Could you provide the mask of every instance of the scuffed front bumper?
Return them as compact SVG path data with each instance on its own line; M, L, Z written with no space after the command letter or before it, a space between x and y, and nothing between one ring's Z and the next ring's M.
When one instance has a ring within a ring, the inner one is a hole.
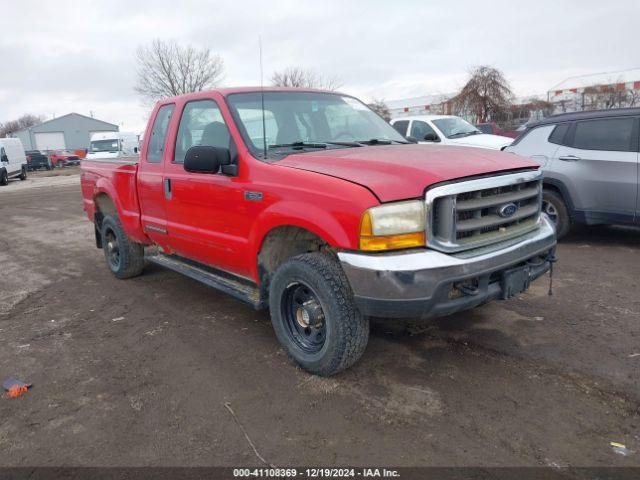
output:
M540 228L517 238L490 246L453 254L447 254L433 250L425 250L384 254L368 254L339 252L338 256L351 285L357 306L364 315L394 318L418 317L423 318L436 317L475 307L492 299L509 297L509 293L504 291L504 272L517 266L527 266L528 276L531 281L548 271L550 267L549 259L555 248L556 243L555 230L550 220L543 214Z

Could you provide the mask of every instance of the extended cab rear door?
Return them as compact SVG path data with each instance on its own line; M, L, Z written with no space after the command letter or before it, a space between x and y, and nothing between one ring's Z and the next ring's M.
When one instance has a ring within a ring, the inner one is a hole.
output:
M167 240L167 223L165 207L163 175L164 159L167 154L167 140L175 107L175 104L166 104L159 107L156 112L151 131L146 133L145 146L141 154L137 177L137 185L141 211L141 221L145 233L157 243L164 246Z

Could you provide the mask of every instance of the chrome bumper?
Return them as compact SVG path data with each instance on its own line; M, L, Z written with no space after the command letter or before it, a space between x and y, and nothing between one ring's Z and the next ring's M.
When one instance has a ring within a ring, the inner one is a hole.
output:
M515 239L468 251L448 254L433 250L425 250L384 254L368 254L339 252L338 256L352 288L357 305L363 314L390 318L417 317L425 318L446 315L482 304L491 299L503 297L500 273L518 265L528 264L530 281L548 271L550 264L548 258L553 252L556 242L554 227L546 215L542 215L540 228ZM472 281L476 288L471 294L454 288L454 284Z

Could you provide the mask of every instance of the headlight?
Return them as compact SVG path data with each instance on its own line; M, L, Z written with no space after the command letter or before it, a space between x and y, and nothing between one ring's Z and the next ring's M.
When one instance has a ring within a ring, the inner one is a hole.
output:
M361 218L359 246L361 250L376 251L425 246L425 208L424 201L418 200L412 200L382 205L368 209Z

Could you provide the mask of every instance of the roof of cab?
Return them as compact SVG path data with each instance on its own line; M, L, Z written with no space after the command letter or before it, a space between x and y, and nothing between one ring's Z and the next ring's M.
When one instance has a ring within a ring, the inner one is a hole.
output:
M263 87L257 86L248 86L246 87L234 87L220 88L204 91L190 93L167 98L160 101L160 103L170 103L180 99L190 100L192 99L201 98L208 93L217 93L225 97L232 94L243 93L277 92L299 92L320 93L324 93L342 95L347 95L339 92L321 89L288 87L281 87L267 86Z

